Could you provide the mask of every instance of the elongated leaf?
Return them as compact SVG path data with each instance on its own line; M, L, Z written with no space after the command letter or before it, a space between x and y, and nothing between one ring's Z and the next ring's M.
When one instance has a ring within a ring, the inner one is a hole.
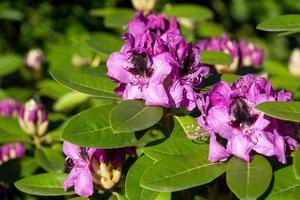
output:
M42 196L57 196L62 195L73 194L74 192L72 191L68 192L64 192L63 185L63 183L67 177L67 174L57 173L43 173L45 174L41 174L27 177L20 180L15 183L16 188L25 193Z
M212 163L208 161L208 155L204 153L198 153L185 156L174 156L157 161L154 165L149 168L142 177L141 182L141 186L151 190L163 192L167 192L178 191L197 186L205 184L213 180L225 172L226 167L226 163Z
M187 137L191 139L196 139L197 137L196 135L204 132L204 129L200 129L196 120L196 119L188 115L184 115L186 116L175 116L174 119L174 128L172 132L171 137L182 137L187 138Z
M232 63L233 62L230 56L230 55L227 54L220 51L203 51L200 53L201 61L204 64L214 65L217 64L228 64L228 65Z
M135 136L133 132L118 134L113 134L113 132L109 122L109 115L113 106L111 105L106 105L102 106L98 106L82 112L76 115L68 122L64 128L62 133L61 138L77 145L85 147L111 148L114 148L128 146L135 144L136 140Z
M297 149L293 158L293 166L294 174L296 179L300 180L300 149L298 146L298 149Z
M0 55L0 77L6 75L15 71L20 67L21 67L23 63L23 59L19 56L14 54L6 54L4 55Z
M134 17L135 13L134 10L130 9L126 9L122 8L122 9L119 8L117 9L110 10L112 11L106 15L104 21L105 26L109 28L114 28L125 29L126 26L129 21L130 20ZM123 17L120 17L121 16Z
M165 11L167 15L171 16L175 16L181 18L186 18L199 21L203 21L209 19L213 17L213 12L207 8L196 4L174 4L173 6L167 7Z
M70 90L64 87L60 84L53 80L46 79L41 81L40 80L37 84L38 89L39 87L39 93L40 93L45 96L55 99L56 99L65 94L69 92L70 92Z
M35 158L36 160L42 168L49 172L62 172L64 169L64 158L60 152L59 151L43 147L45 148L40 148L35 150Z
M266 31L296 31L300 30L300 15L298 14L291 14L287 15L284 15L280 16L270 19L264 21L259 24L258 23L257 29L263 30Z
M115 95L114 90L116 86L109 78L102 76L93 75L90 73L85 73L81 71L77 70L72 70L74 71L69 70L59 69L55 69L50 72L53 78L60 83L66 87L73 90L86 94L99 97L111 99L121 99Z
M143 101L133 100L127 100L129 101L124 101L114 107L111 112L110 117L110 123L112 127L114 133L117 133L133 131L137 131L146 129L156 124L162 118L163 114L163 109L160 107L150 106L146 106Z
M208 146L209 145L203 144L197 144L193 141L186 138L174 137L168 139L162 143L154 146L148 147L146 147L142 149L145 154L152 159L157 160L162 160L169 157L174 156L182 156L189 155L195 153L204 154L202 153L207 154Z
M71 110L78 106L79 106L86 102L90 97L84 94L76 92L70 92L62 96L57 100L53 106L54 111L61 112L66 112Z
M5 143L24 142L30 142L30 138L28 134L23 131L20 127L18 122L17 119L10 117L0 117L0 143Z
M20 175L22 177L24 177L32 175L39 167L38 163L37 163L36 159L29 157L23 157L20 161L20 168L21 166Z
M257 154L250 163L247 162L236 157L231 158L228 164L226 176L226 180L229 187L240 199L251 200L251 199L255 200L264 193L267 189L271 181L272 177L272 168L268 161L263 157Z
M300 102L265 102L256 106L257 109L272 117L284 120L296 122L300 122Z
M267 199L270 200L283 200L281 199L288 200L294 200L299 199L300 193L300 180L297 180L294 175L293 171L292 166L288 166L275 172L274 175L274 183L271 191Z
M153 165L154 161L147 157L147 156L143 156L139 158L129 170L126 177L125 185L126 197L130 200L145 200L143 199L152 200L156 200L155 199L159 193L151 190L146 189L140 186L140 181L142 176L147 169L148 168Z
M111 53L115 51L118 51L124 43L119 36L113 35L111 33L99 32L91 35L91 37L87 40L87 44L92 48L97 51L107 56Z

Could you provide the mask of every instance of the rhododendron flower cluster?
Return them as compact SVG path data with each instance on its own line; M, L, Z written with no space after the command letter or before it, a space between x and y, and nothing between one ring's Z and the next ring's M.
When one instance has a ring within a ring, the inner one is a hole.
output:
M22 106L22 104L13 99L9 98L7 99L1 100L0 103L0 115L3 116L9 116L18 115L19 112Z
M126 155L133 156L135 155L135 149L130 147L117 149L107 149L85 148L80 147L64 141L63 150L66 156L66 165L71 171L68 177L64 183L64 188L66 191L70 188L74 186L75 191L78 195L87 197L92 195L93 191L94 185L107 190L111 189L116 186L119 182L122 174L122 169L124 162L125 164Z
M257 67L262 64L264 57L264 53L263 49L259 48L245 40L241 40L240 42L234 40L230 40L226 34L224 34L219 38L205 39L199 42L198 46L199 46L200 50L221 51L231 56L233 62L228 66L219 64L214 66L217 72L220 73L228 72L231 73L235 72L239 67L246 67L250 66Z
M291 101L291 93L283 91L275 92L267 79L263 78L258 78L254 75L250 74L242 77L232 84L222 81L218 82L207 94L199 97L199 108L203 114L197 119L200 126L206 129L210 136L209 156L209 160L214 162L227 160L230 155L234 155L247 161L251 161L251 155L255 152L267 156L276 156L281 163L286 163L285 150L295 151L297 144L295 130L296 126L292 123L280 120L268 116L254 108L257 104L268 101ZM226 143L226 148L220 143L218 139L223 139Z
M195 97L194 93L201 85L202 80L209 72L208 68L200 64L199 49L196 45L187 44L181 35L177 20L173 18L169 21L166 15L162 14L157 15L153 14L146 16L140 11L134 20L128 23L128 32L122 37L126 42L119 52L115 52L111 54L107 62L108 70L108 76L118 83L119 87L115 91L125 99L144 99L146 105L154 105L168 107L182 107L190 110L195 107Z

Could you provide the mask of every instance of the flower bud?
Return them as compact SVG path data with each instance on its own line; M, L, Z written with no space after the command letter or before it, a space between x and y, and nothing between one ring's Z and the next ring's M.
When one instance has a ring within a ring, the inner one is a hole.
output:
M18 115L19 111L22 106L19 102L18 102L13 99L10 98L2 100L0 102L0 115L3 116L11 116Z
M292 53L290 57L288 65L290 73L294 76L296 77L300 77L300 50L299 48L295 48Z
M40 70L44 61L44 57L43 52L39 49L34 49L30 50L27 54L25 58L25 64L30 68L34 70Z
M45 110L42 105L38 104L32 99L26 103L25 106L20 109L19 116L19 121L20 125L24 131L31 135L37 135L41 136L42 135L46 132L48 124L47 114Z
M154 0L131 0L132 3L134 8L139 11L141 10L144 11L145 14L148 14L149 13L154 9L156 1Z
M243 41L240 41L239 46L241 55L241 63L240 61L242 68L243 66L246 67L251 66L258 67L263 61L264 57L264 53L263 49L257 47L253 44L245 40L241 40Z
M12 159L18 158L22 158L25 154L25 148L24 144L20 143L15 143L17 144L7 144L0 147L0 165Z

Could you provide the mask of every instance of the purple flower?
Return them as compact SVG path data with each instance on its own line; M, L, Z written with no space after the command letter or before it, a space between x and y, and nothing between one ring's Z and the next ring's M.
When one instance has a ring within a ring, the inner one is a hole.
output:
M287 149L292 151L296 149L297 145L295 130L295 124L276 119L266 116L255 108L257 104L268 101L291 101L291 94L285 91L275 92L272 88L268 80L264 78L256 78L255 75L250 74L242 77L230 85L223 81L218 82L209 92L207 96L202 95L198 101L202 115L197 119L200 126L205 128L211 136L209 158L213 162L226 160L231 155L237 156L247 161L251 161L251 155L253 151L266 156L276 156L281 163L286 163L285 150ZM216 136L227 140L226 148L219 143Z
M0 165L4 164L3 163L16 158L20 158L24 157L25 153L25 148L24 144L20 143L16 143L14 144L7 144L0 146Z
M1 100L0 103L0 115L5 116L9 116L18 115L19 112L22 106L22 104L13 99L9 98L7 99Z
M245 67L252 66L257 67L262 64L264 57L264 52L262 48L259 48L245 40L241 40L239 44L240 52L240 64L243 68L244 65Z
M289 60L288 64L289 70L292 75L296 77L300 77L300 50L299 48L295 48L292 53Z
M66 163L67 167L71 169L70 173L64 183L64 188L66 192L70 187L74 187L76 194L86 197L93 195L93 185L95 184L100 186L105 189L111 189L116 186L119 182L121 177L122 171L122 167L125 161L127 155L135 155L135 148L108 149L84 148L80 147L64 141L63 150L66 156Z
M25 58L25 64L30 68L36 70L40 70L42 65L44 61L44 57L43 52L39 49L31 49L27 54Z
M120 95L125 99L144 99L146 105L151 105L168 107L170 106L169 99L165 86L165 82L172 71L173 65L177 63L168 51L168 47L163 40L153 33L148 31L140 37L135 38L130 34L125 34L124 38L126 43L119 52L112 53L107 61L108 71L107 75L117 82L120 86L116 89L116 93Z
M37 135L41 136L42 135L46 132L48 125L48 120L46 111L43 106L32 99L26 103L24 107L21 107L19 114L19 123L23 130L29 134L33 135Z
M177 62L177 70L173 74L172 79L172 83L169 88L169 92L172 100L172 107L178 107L185 108L188 110L193 110L196 106L196 98L197 94L196 92L201 86L202 81L205 76L209 74L209 67L203 66L200 62L200 51L198 47L191 44L187 44L182 37L177 37L177 40L173 37L166 40L170 46L171 51L173 51L173 57L175 57Z
M208 40L206 39L199 42L198 46L200 49L200 51L206 50L211 51L221 51L231 56L231 57L233 61L229 66L219 64L214 66L218 73L222 73L226 72L229 73L233 73L237 70L239 62L239 47L237 42L233 40L230 40L228 36L224 34L219 38L217 38L213 37L212 39Z
M169 21L167 16L163 13L159 14L150 13L149 15L146 15L142 12L138 12L135 18L128 23L128 33L132 34L134 38L141 37L145 32L149 31L155 34L160 37L165 41L168 34L170 33L178 35L180 35L180 31L177 19L174 17Z

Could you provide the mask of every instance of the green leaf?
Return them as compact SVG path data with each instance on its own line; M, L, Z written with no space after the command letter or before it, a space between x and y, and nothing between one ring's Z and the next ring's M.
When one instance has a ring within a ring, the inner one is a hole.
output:
M141 180L141 186L147 189L163 192L170 192L183 190L197 186L199 186L210 182L225 172L226 167L226 163L212 163L208 161L208 157L207 153L198 153L197 153L186 156L172 156L158 161L146 171Z
M73 194L75 193L72 191L68 192L64 192L63 185L63 183L67 177L67 174L57 173L45 173L43 174L42 174L26 177L20 180L15 183L16 188L25 193L42 196L55 196Z
M236 157L232 157L228 163L227 171L226 176L226 180L229 187L239 199L250 200L255 200L264 193L267 189L271 181L272 177L272 168L268 161L263 157L259 155L255 155L252 161L249 163Z
M300 102L264 102L262 103L257 105L256 108L259 110L272 117L284 120L296 122L300 122Z
M106 56L107 56L113 52L115 51L119 51L122 46L124 43L119 36L114 35L110 33L100 32L90 35L92 36L87 40L87 44L93 49L97 51Z
M113 83L109 78L102 76L93 75L90 73L85 73L81 71L77 70L72 70L74 71L69 70L59 69L55 69L50 72L53 78L61 84L70 89L86 94L99 97L116 100L121 99L115 95L114 90L116 88L116 84Z
M165 13L170 16L175 16L181 18L186 18L199 21L203 21L209 19L213 17L213 12L207 8L196 4L174 4L167 7L166 8Z
M283 15L273 18L266 20L257 25L257 29L267 31L289 31L287 32L294 31L299 31L300 29L300 15L298 14L291 14L287 15Z
M160 107L150 106L146 106L143 101L133 100L129 100L127 101L123 101L114 107L111 112L110 117L110 123L114 133L118 133L134 131L138 131L146 129L154 125L159 122L163 115L163 109Z
M29 157L23 157L20 161L20 168L21 166L20 175L22 177L24 177L32 175L39 167L38 163L37 163L36 159Z
M3 54L5 55L0 55L0 77L11 73L15 71L23 65L23 61L22 57L19 56L15 54Z
M294 175L293 171L292 166L288 166L279 170L274 173L274 183L271 191L267 199L270 200L283 200L281 199L288 200L294 200L299 199L300 193L300 180L297 180Z
M194 143L194 141L184 138L177 137L173 137L168 139L162 143L157 145L143 148L142 151L149 157L154 160L162 160L169 157L174 156L183 156L193 154L193 153L197 153L202 154L202 153L207 154L208 146L209 145L203 144L198 144Z
M59 151L44 147L43 148L39 148L35 150L35 158L39 165L45 170L49 172L62 172L64 169L64 159L63 155Z
M14 118L10 117L0 117L0 143L5 143L24 142L30 142L30 138L28 134L23 131L20 127L18 122L19 121Z
M201 62L204 64L214 65L217 64L228 64L228 65L232 63L233 62L230 56L230 55L227 54L220 51L201 51L200 55L201 59Z
M234 82L240 78L240 76L235 74L222 74L221 79L221 80L225 81L229 83L233 83Z
M186 138L187 137L191 139L195 139L197 138L196 133L199 134L200 134L206 131L204 129L200 129L196 120L196 119L188 115L184 115L186 116L174 116L174 128L172 132L171 137L182 137Z
M113 106L111 105L105 105L92 108L82 112L76 115L68 122L64 128L62 133L61 138L70 142L77 145L85 147L110 148L115 148L133 145L136 143L136 138L133 132L118 134L113 134L113 132L109 122L109 115Z
M19 11L15 9L7 8L5 9L1 8L0 17L0 19L8 20L17 21L21 21L23 18L24 17L22 12Z
M145 199L150 200L155 200L155 199L159 193L151 190L146 189L140 186L140 181L142 176L146 170L148 168L153 165L154 161L150 159L146 156L142 156L132 165L127 174L125 184L126 197L130 200L141 200Z
M58 99L53 106L54 111L61 112L66 112L71 110L78 106L79 106L85 103L90 97L84 94L76 92L70 92L65 94Z
M121 8L113 8L109 7L111 8L92 9L90 12L91 15L96 16L104 17L104 24L107 28L111 28L124 29L130 19L131 21L135 14L135 11L131 9Z
M300 180L300 148L299 146L295 152L293 159L293 168L296 179Z
M39 81L37 84L38 89L40 94L48 97L53 99L57 99L61 96L69 92L70 92L70 90L60 85L60 84L53 80L47 79L46 79Z

